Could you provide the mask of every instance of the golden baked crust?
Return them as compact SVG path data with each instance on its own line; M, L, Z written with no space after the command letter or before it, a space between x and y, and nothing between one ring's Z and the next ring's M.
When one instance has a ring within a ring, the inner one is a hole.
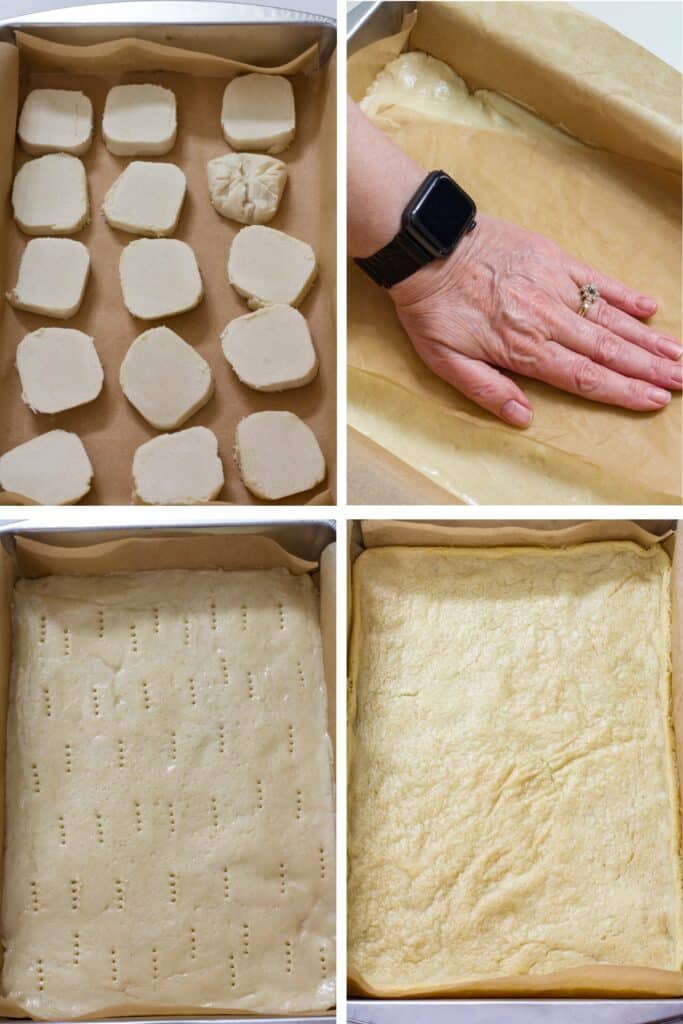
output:
M552 550L537 548L377 548L363 553L354 566L349 807L349 972L382 994L432 990L464 982L603 964L682 968L678 793L671 722L669 561L659 547L646 550L630 542L609 542Z

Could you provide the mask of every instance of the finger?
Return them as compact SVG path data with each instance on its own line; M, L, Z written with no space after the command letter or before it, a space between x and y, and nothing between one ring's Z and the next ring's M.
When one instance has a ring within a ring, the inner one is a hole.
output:
M610 305L599 298L587 311L585 319L598 324L615 334L651 353L669 360L679 360L683 352L683 347L674 339L667 335L662 334L631 316Z
M657 303L655 299L633 290L616 280L605 275L598 271L583 264L577 263L570 265L569 269L571 278L579 289L584 284L594 283L598 286L601 296L610 304L636 317L648 317L654 314L657 308Z
M519 387L506 376L486 363L454 352L445 345L435 344L420 354L430 369L475 403L511 425L523 428L529 426L534 417L529 401Z

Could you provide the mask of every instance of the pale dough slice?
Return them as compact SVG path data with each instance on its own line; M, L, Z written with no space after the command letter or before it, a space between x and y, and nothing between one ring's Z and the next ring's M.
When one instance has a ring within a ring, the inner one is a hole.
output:
M102 125L104 141L109 151L116 155L164 155L175 145L177 130L176 96L171 90L155 84L130 84L111 87L107 95Z
M213 379L209 364L175 332L164 326L150 328L134 340L125 357L120 369L120 383L125 396L144 418L157 429L170 430L177 428L207 402L213 392Z
M22 399L35 412L53 414L93 401L99 394L103 384L103 370L91 336L79 330L57 327L43 327L25 336L17 348L16 363L22 386Z
M80 438L76 434L57 429L50 431L16 447L0 457L0 488L39 504L52 505L75 504L90 490L93 473L92 466Z
M235 457L245 486L256 496L269 500L275 500L310 489L323 480L326 472L325 460L315 436L309 427L293 413L282 411L265 411L252 414L238 422L235 439Z
M132 161L113 184L106 195L102 209L106 220L111 226L130 233L154 237L172 236L178 222L186 191L186 178L181 169L174 164L137 161Z
M89 204L86 172L83 163L78 157L63 153L51 153L27 162L20 168L15 177L12 192L12 203L15 220L22 231L32 235L70 235L81 229L89 219Z
M81 155L89 149L93 134L93 108L90 99L82 91L54 89L33 89L24 102L19 121L18 133L22 149L31 154L58 152Z
M280 391L305 385L315 377L318 369L318 361L306 319L295 309L286 305L273 305L232 320L225 328L221 336L222 349L226 358L241 381L256 390L269 391Z
M133 462L134 498L145 504L174 504L183 505L209 502L218 495L224 484L223 466L219 457L217 440L212 431L204 427L194 427L171 434L159 435L136 449Z
M289 80L281 76L252 73L233 79L226 87L223 98L221 120L225 140L236 150L253 150L276 154L286 149L294 138L296 124L294 97L292 86Z
M184 242L174 239L139 239L128 244L121 253L119 270L124 302L130 313L139 318L148 320L180 314L197 306L203 297L202 280L193 250Z
M240 230L233 241L228 258L228 277L232 285L239 294L246 297L250 308L256 309L272 304L299 305L311 287L317 272L316 256L310 245L283 232L267 227L252 225Z
M17 308L59 319L68 319L77 313L82 303L90 267L90 257L87 247L78 241L62 238L36 238L27 243L21 258L16 286L6 296L11 305Z
M281 160L264 154L232 153L210 160L207 166L208 182L211 203L221 216L246 224L263 224L269 222L276 214L287 180L287 167Z

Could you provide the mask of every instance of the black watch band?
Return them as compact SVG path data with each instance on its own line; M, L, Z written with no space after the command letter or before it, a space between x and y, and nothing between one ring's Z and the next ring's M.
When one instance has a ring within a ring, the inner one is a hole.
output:
M385 246L369 257L355 259L356 264L381 287L390 288L432 261L433 256L424 249L404 231L401 231Z

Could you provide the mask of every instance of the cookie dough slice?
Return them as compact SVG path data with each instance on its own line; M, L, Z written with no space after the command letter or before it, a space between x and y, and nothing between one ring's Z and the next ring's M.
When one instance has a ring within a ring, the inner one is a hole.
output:
M187 243L174 239L139 239L128 244L121 253L119 269L124 302L130 313L140 319L149 320L177 315L192 309L198 305L203 296L203 285L194 252Z
M186 191L186 177L179 167L170 163L133 161L125 169L106 194L102 209L106 220L113 227L134 234L152 237L162 237L172 235L177 226Z
M90 100L82 91L54 89L33 89L24 102L19 121L18 134L22 148L29 154L40 154L58 152L81 155L90 148L93 132L93 108Z
M235 457L243 480L247 488L258 497L269 500L276 500L310 489L323 480L326 472L325 460L315 436L309 427L294 414L284 411L265 411L249 415L238 423L235 438Z
M256 309L273 304L299 305L311 287L317 272L316 256L310 245L283 232L263 226L253 225L240 230L233 241L228 258L228 279L237 292L246 298L250 308Z
M210 200L215 209L224 217L246 224L263 224L269 222L276 214L287 180L287 167L280 159L266 155L242 153L232 153L208 161L207 169Z
M28 242L22 255L16 285L7 295L7 299L14 307L58 319L68 319L76 314L81 306L90 269L90 257L86 246L74 240L62 238L36 238Z
M166 434L156 437L140 446L135 453L133 463L134 498L145 504L195 504L209 502L218 495L224 484L223 466L219 457L217 440L213 432L204 427L194 427L171 434Z
M53 414L93 401L99 394L103 384L103 371L92 338L79 330L56 327L43 327L25 336L17 347L16 364L22 387L22 399L34 412Z
M120 383L126 398L151 425L159 429L172 430L180 426L207 402L213 392L213 380L210 366L197 352L176 333L164 326L151 328L134 340L125 357L120 369Z
M89 219L89 203L86 173L83 163L78 157L63 153L53 153L29 161L20 168L15 177L12 192L12 203L15 220L22 231L31 235L70 235L81 229Z
M318 361L306 320L296 309L286 305L272 305L235 319L228 324L221 335L222 352L240 380L249 387L263 391L281 391L305 385L315 377L318 369Z
M294 138L296 126L294 96L291 82L282 76L251 73L233 79L225 88L222 106L221 120L224 137L234 150L251 150L276 154L286 149Z
M0 488L36 503L48 505L76 504L89 491L93 475L92 466L80 438L76 434L57 429L41 435L5 453L0 459Z
M171 90L155 84L132 84L111 87L107 95L102 125L104 141L109 151L116 155L164 155L175 145L177 130L177 115L175 94Z

